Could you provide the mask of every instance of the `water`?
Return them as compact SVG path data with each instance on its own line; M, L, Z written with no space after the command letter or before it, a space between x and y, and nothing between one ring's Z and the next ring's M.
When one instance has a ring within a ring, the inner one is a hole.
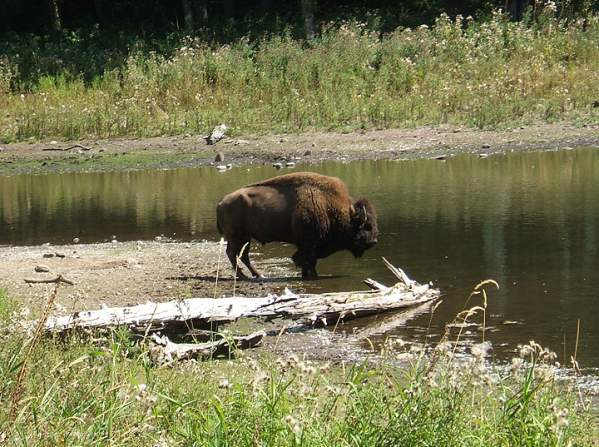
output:
M487 338L493 342L497 358L510 358L517 345L532 339L557 351L560 361L568 360L574 350L578 320L580 324L578 358L582 366L599 368L599 251L599 150L590 148L567 151L497 155L484 159L465 155L444 161L435 160L328 163L304 168L344 178L354 197L367 196L378 209L381 234L378 245L357 261L348 253L339 253L319 263L319 271L326 278L306 284L310 291L362 289L361 279L371 277L391 285L393 278L380 261L381 255L405 269L412 277L422 282L431 281L444 292L444 302L438 309L429 330L429 313L416 317L390 334L404 338L440 337L444 326L461 309L473 286L485 278L495 279L502 287L490 294ZM120 240L151 239L160 234L182 240L219 239L215 226L215 204L224 194L240 186L281 172L269 167L251 167L219 173L212 168L203 168L112 173L0 177L0 244L21 245L70 242L77 235L82 243L109 240L113 234ZM258 249L265 257L290 255L294 248L273 244ZM478 339L481 334L474 328L467 337Z

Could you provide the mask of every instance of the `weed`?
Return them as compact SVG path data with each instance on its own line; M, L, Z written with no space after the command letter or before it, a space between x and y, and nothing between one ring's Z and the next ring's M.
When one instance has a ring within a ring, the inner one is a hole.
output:
M534 21L510 22L499 12L483 22L440 16L432 27L403 28L384 35L368 30L364 24L351 22L325 27L320 36L304 43L284 34L255 41L241 39L231 45L211 46L195 38L178 39L165 52L142 51L141 41L130 53L98 56L97 52L82 52L76 66L97 66L99 59L113 61L91 80L85 80L70 66L57 66L38 77L19 78L19 65L35 63L24 59L21 45L7 43L0 64L0 104L4 112L0 120L0 139L7 141L54 138L66 139L208 133L213 126L225 121L233 134L381 128L449 123L484 128L500 128L542 121L568 120L581 124L597 121L597 109L592 104L599 96L599 17L593 16L577 21L566 21L549 10L538 12ZM57 57L35 61L38 65L64 59L60 47L36 52L55 51ZM27 45L42 45L35 40Z

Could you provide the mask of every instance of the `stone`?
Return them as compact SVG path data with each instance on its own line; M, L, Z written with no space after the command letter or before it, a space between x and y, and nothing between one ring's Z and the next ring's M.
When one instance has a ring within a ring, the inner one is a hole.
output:
M313 152L309 149L305 151L303 155L306 156L310 156L312 153Z
M212 145L216 144L219 141L224 137L228 128L225 124L221 124L219 125L214 127L214 128L211 133L206 139L207 144Z
M50 268L44 265L37 265L36 267L35 265L34 271L40 273L45 273L50 272Z
M218 152L215 157L214 161L217 163L221 163L224 162L225 158L224 154L222 152Z
M277 162L275 164L274 162L272 166L276 168L277 169L281 169L283 165L281 164L283 163Z
M60 252L56 252L54 253L57 258L64 258L67 256L64 253Z
M43 258L53 258L55 255L55 253L44 253L43 256Z

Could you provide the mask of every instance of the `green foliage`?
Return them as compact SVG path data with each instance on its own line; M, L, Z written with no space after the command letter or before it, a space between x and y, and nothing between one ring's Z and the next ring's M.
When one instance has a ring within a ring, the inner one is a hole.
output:
M241 39L232 44L213 47L193 37L167 43L169 50L154 51L138 42L129 53L112 53L93 45L86 51L74 54L28 42L35 51L10 50L0 64L0 105L5 112L0 119L0 138L9 141L30 139L165 135L208 132L216 123L226 122L235 133L291 132L408 126L448 123L486 128L494 128L543 121L570 120L580 123L596 121L598 113L592 102L599 98L599 17L594 16L574 22L558 19L549 8L528 25L523 22L511 22L498 12L485 23L441 15L431 28L400 29L382 36L355 22L325 28L319 37L304 43L286 35L254 41ZM33 66L40 70L37 78Z
M153 366L147 349L131 348L126 336L116 333L108 336L101 349L81 341L45 341L34 352L16 419L11 421L9 405L0 407L0 436L6 437L6 445L240 445L324 446L343 445L377 446L420 445L473 446L478 445L591 445L596 430L590 423L588 408L577 404L575 393L556 383L543 356L546 351L533 349L524 355L533 362L516 365L511 373L500 373L477 358L457 361L446 350L434 367L421 356L413 356L411 368L401 370L384 364L331 367L292 357L275 361L270 358L183 364L167 369ZM0 352L1 393L8 396L18 374L22 339L12 334L3 336Z
M339 364L317 363L292 357L275 359L267 354L258 359L238 353L239 360L213 360L205 362L185 362L160 368L155 348L135 339L124 328L101 333L80 340L76 334L55 340L46 338L29 350L30 339L17 327L21 319L14 314L0 332L0 397L13 404L0 406L0 438L4 445L122 445L333 446L344 445L367 446L515 446L592 446L598 432L591 415L589 402L582 399L575 388L556 381L553 363L556 355L533 342L520 348L520 357L513 359L510 371L487 363L485 342L471 347L472 356L457 358L455 353L463 328L451 342L451 325L434 350L413 346L401 353L401 343L387 342L382 348L380 360L361 364ZM465 323L477 314L486 315L487 296L483 286L497 283L487 280L478 284L468 300L479 294L482 304L460 313L455 321ZM393 366L401 359L408 367ZM28 374L21 370L28 364Z

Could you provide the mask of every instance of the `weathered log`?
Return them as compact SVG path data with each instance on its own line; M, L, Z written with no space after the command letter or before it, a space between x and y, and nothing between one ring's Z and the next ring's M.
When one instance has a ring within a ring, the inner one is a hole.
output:
M283 294L257 298L236 297L215 299L211 298L195 298L158 303L151 302L130 307L119 307L77 312L70 315L49 318L45 326L46 331L61 332L76 328L99 328L123 325L135 328L165 328L171 324L177 325L188 324L195 327L212 322L231 322L243 317L288 318L304 324L335 324L341 320L347 320L358 317L407 308L440 298L440 291L428 285L421 285L410 279L402 270L401 282L389 288L372 280L372 286L377 290L313 294L295 294L286 289Z
M261 342L266 333L261 331L245 336L237 336L229 338L223 337L215 341L200 343L173 343L166 335L160 336L154 333L151 337L152 345L150 351L154 361L162 364L180 360L195 359L209 359L219 355L231 355L234 349L249 349L258 346Z

